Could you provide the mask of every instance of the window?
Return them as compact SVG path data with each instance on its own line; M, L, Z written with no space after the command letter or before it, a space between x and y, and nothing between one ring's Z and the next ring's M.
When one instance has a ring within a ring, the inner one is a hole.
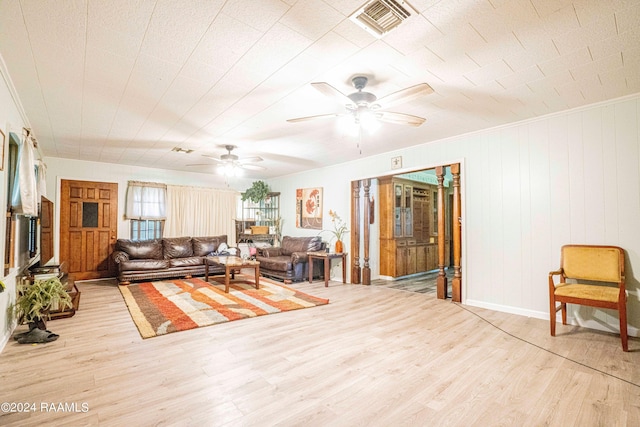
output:
M164 220L130 220L131 224L130 235L132 240L145 240L158 239L162 238L164 224Z
M161 238L163 232L166 208L166 184L133 181L129 181L127 190L126 205L126 212L125 217L130 220L131 225L130 232L130 238L133 240L145 240Z

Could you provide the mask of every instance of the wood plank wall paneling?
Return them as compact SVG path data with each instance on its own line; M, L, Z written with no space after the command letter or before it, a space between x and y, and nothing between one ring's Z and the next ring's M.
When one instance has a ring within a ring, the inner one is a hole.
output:
M520 229L521 229L522 215L520 180L519 170L520 166L520 152L527 147L518 140L518 129L508 127L500 132L499 150L501 158L502 178L500 182L500 188L496 189L502 198L501 221L501 230L503 238L502 248L503 254L501 261L496 263L496 267L502 270L499 274L504 278L508 277L516 267L519 271L522 263L522 245ZM502 293L504 300L517 301L521 305L523 296L520 288L506 286Z
M585 212L585 180L584 161L585 157L583 136L583 122L582 113L570 115L568 123L568 150L571 157L568 165L569 191L568 206L570 213L570 222L571 238L576 241L585 241L586 235Z
M570 192L569 181L569 170L570 156L568 146L568 116L562 116L549 120L547 140L553 142L553 147L549 151L549 185L553 185L552 189L549 193L549 200L550 206L564 206L563 209L550 209L551 247L556 248L560 248L564 243L571 240L571 230L568 225L570 222L570 211L567 200ZM559 258L553 260L555 267L559 266ZM541 161L536 158L532 158L532 163ZM543 248L539 247L535 249L539 251ZM531 179L535 178L534 174Z
M603 180L606 191L604 191L604 216L602 220L605 232L605 236L606 241L615 241L619 239L619 222L617 216L617 205L619 197L619 190L617 186L611 186L610 183L618 181L616 137L615 118L615 108L612 106L603 107L602 118L603 125L602 130L603 149L602 154L604 175Z
M541 316L547 315L547 297L544 289L547 272L559 265L559 247L566 243L595 243L620 245L628 250L628 264L640 272L640 227L640 187L639 100L635 98L608 105L596 106L525 123L501 130L487 131L459 142L461 152L465 151L465 211L466 296L473 302L529 310ZM635 320L630 315L630 327L640 328L640 303L636 297L629 299L629 311L636 314ZM582 317L595 320L591 311L576 307ZM637 288L639 275L633 272L628 279ZM605 315L606 322L616 326L616 318Z
M606 191L605 182L608 181L603 159L604 143L602 136L602 122L601 118L602 114L601 110L585 111L582 115L584 155L584 213L585 235L588 229L592 238L594 243L601 242L605 239L604 227L605 222L603 221L605 208L604 199ZM588 241L584 243L592 243Z

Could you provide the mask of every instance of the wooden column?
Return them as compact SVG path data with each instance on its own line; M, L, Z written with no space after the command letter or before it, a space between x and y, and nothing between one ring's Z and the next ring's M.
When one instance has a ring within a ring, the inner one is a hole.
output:
M362 181L364 190L364 208L363 223L364 233L363 237L364 249L364 267L362 271L362 285L371 285L371 272L369 264L370 233L370 198L369 194L370 186L370 179L366 179Z
M350 237L351 245L351 263L352 267L351 276L351 283L356 284L361 284L361 271L359 259L360 255L360 249L359 245L360 241L360 205L359 201L360 195L360 181L352 181L351 186L352 184L351 217L351 233Z
M445 205L444 182L444 167L439 165L436 169L436 174L438 185L437 211L438 217L437 225L438 229L438 266L439 270L437 280L437 299L447 299L447 280L445 270L445 257L446 253L445 248L445 232L446 234L445 225Z
M454 269L454 276L452 280L452 300L455 302L461 302L461 280L462 276L461 269L461 206L460 183L460 164L453 164L451 167L451 171L453 178L453 212L452 216L453 226L453 231Z

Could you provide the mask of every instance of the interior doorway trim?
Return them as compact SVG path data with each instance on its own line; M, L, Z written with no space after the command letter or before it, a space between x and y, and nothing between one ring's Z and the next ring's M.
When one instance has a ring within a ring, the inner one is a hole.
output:
M463 244L464 232L462 228L463 216L463 204L462 189L464 180L462 173L464 159L448 162L442 162L434 166L426 166L418 168L411 168L389 171L389 173L378 175L373 177L356 179L352 181L351 186L352 193L351 202L351 257L352 268L351 283L360 283L362 270L360 262L360 242L364 225L360 209L360 195L362 183L367 179L378 179L431 169L450 167L452 177L453 205L451 210L452 214L452 222L451 226L453 250L453 263L454 275L451 282L452 288L451 298L455 302L462 302L463 296ZM438 217L442 216L444 225L445 208L443 199L442 208L438 208ZM445 291L438 297L447 298L446 283L444 281ZM438 254L440 259L441 243L438 238ZM444 253L444 238L441 249ZM444 264L444 260L439 260L438 264ZM378 223L378 229L382 225ZM369 243L365 241L365 246Z

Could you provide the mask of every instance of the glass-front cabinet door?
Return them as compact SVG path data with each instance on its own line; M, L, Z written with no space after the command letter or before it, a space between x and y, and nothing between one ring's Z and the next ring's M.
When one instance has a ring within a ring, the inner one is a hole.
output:
M403 237L403 185L398 183L393 183L394 199L394 238Z
M403 198L404 210L403 229L404 227L403 233L404 237L413 237L413 186L405 184L404 186Z

